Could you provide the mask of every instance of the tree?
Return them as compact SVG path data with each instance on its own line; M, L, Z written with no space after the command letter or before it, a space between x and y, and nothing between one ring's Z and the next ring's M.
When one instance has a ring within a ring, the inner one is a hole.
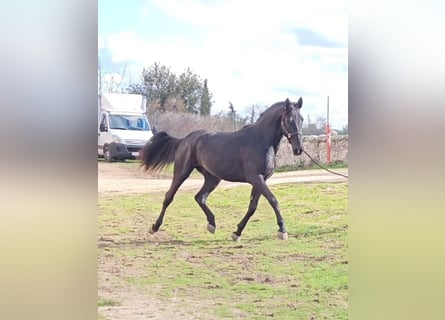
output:
M192 72L188 67L178 78L176 85L176 94L185 102L187 112L195 114L199 114L199 103L202 93L203 88L201 82L200 77Z
M196 114L200 113L201 106L204 105L204 108L208 106L208 110L204 109L202 114L210 114L211 101L210 103L211 94L208 90L206 81L203 83L198 75L194 73L188 68L178 76L171 71L168 67L161 65L158 61L146 69L144 67L141 77L140 83L131 84L128 90L131 93L136 93L144 95L147 99L147 109L151 111L158 110L162 112L169 111L183 111ZM203 92L206 87L207 93ZM206 105L206 98L208 102Z
M157 62L147 69L144 68L142 72L140 84L131 84L128 90L132 93L136 93L144 95L147 99L147 103L151 104L155 102L159 102L159 108L161 111L165 111L165 105L168 99L174 92L175 88L176 76L172 73L168 67L161 65Z
M268 105L254 104L249 107L246 107L242 113L245 114L246 114L246 122L250 123L251 124L255 122L265 110L269 107Z
M316 119L316 121L314 124L311 120L310 114L309 114L306 116L306 120L304 121L302 131L304 135L318 135L324 133L325 127L320 128L319 126L318 128L320 121L321 123L322 119L318 119L322 116L318 116Z
M211 98L209 92L207 85L207 79L205 79L204 82L201 98L200 107L200 115L203 116L209 116L210 114L212 104L210 98Z
M316 118L316 125L317 129L325 129L327 124L327 121L325 117L321 115L318 115Z

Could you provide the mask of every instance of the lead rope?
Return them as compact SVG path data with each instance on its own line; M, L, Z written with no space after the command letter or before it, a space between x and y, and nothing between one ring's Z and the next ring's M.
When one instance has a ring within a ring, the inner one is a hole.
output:
M341 174L328 169L323 166L309 155L306 151L305 149L304 152L312 161L323 169L329 172L343 177L348 178L348 176L346 175Z

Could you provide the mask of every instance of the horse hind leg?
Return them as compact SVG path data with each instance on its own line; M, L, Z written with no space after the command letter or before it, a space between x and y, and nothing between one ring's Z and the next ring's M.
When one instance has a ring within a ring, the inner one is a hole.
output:
M212 175L202 167L198 167L197 170L203 175L205 179L204 184L197 194L195 195L195 199L198 204L201 208L205 214L208 222L207 229L210 233L215 233L216 227L215 219L214 215L208 207L206 202L209 194L219 185L220 179Z
M151 227L148 232L152 234L156 233L159 229L163 222L163 221L167 207L171 204L177 191L182 184L189 176L193 169L194 168L190 165L182 163L178 165L175 163L174 175L169 189L166 193L163 202L161 211L155 223Z

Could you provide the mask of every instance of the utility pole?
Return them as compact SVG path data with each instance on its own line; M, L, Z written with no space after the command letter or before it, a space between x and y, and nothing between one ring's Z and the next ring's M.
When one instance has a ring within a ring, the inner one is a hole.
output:
M229 104L229 108L231 111L231 113L233 121L233 130L236 131L236 112L234 108L232 103L230 101Z

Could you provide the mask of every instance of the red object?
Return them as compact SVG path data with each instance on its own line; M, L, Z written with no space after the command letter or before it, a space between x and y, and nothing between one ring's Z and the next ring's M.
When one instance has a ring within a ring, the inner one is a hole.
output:
M326 142L327 150L327 163L330 164L331 162L331 129L329 124L327 124L326 128L327 144Z

